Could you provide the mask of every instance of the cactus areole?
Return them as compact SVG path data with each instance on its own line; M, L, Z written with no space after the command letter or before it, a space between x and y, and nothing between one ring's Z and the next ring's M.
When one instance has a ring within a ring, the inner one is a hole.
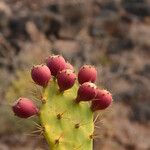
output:
M97 110L102 107L95 107L95 103L89 102L96 98L97 92L97 86L93 83L96 79L96 74L90 73L94 75L92 75L92 81L88 81L85 83L80 82L80 83L77 82L76 77L77 76L71 68L65 67L66 61L62 56L56 55L52 55L47 60L47 64L48 68L42 65L32 68L31 74L32 78L37 85L43 87L43 90L41 100L41 105L39 109L37 107L31 100L25 98L21 98L15 102L12 108L15 115L21 118L27 118L36 115L38 116L40 121L40 125L42 129L42 133L47 141L48 144L51 150L93 150L93 140L95 136L94 129L94 111L98 111ZM103 106L105 103L105 108L107 107L109 102L104 103L105 100L109 100L107 95L103 102ZM96 72L95 69L87 67L88 68L87 72L95 70L91 72ZM83 69L81 80L83 79L85 71ZM85 78L87 79L89 78L85 74ZM51 79L51 74L54 76Z

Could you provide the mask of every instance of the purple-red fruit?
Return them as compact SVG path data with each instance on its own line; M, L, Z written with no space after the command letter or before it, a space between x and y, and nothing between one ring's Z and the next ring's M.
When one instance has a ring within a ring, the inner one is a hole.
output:
M112 102L112 97L111 93L106 90L103 90L97 89L97 94L95 98L92 102L91 107L92 111L101 110L106 109Z
M36 65L38 66L34 66L31 71L31 76L34 82L39 85L44 87L47 86L48 83L51 78L51 73L49 69L46 65Z
M86 82L82 84L79 88L77 94L76 102L85 101L89 101L95 98L97 92L96 88L97 89L96 85L94 83L88 82Z
M66 64L65 60L62 56L58 55L53 55L49 57L48 57L46 61L47 65L48 66L50 70L52 75L55 76L57 76L58 73L66 68Z
M74 85L76 78L76 74L72 71L74 70L66 69L64 70L62 70L62 71L58 73L57 77L57 81L60 89L60 91L64 91L69 89Z
M12 107L13 111L15 114L17 116L21 118L26 118L30 117L34 115L37 115L39 111L35 104L30 100L26 98L19 98L14 104Z
M66 62L66 69L74 70L74 67L68 62Z
M93 82L93 84L96 80L97 76L97 71L95 67L90 65L84 65L84 66L80 68L78 75L78 81L81 85L82 84L85 82Z

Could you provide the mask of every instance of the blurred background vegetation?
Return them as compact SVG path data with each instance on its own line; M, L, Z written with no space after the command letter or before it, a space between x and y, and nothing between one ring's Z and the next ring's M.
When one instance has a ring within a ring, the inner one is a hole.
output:
M33 92L37 90L30 77L30 69L34 64L38 64L44 61L45 57L51 54L61 54L76 67L80 67L83 64L92 64L98 67L99 73L99 79L98 84L113 92L114 99L114 103L111 109L106 112L103 116L99 118L99 128L95 131L101 136L94 141L94 150L150 150L150 58L150 0L31 0L0 0L0 126L0 150L48 150L47 145L41 136L31 134L35 129L35 125L34 121L38 122L37 118L25 120L21 120L14 116L11 110L11 106L14 100L21 96L25 96L37 101L33 96Z

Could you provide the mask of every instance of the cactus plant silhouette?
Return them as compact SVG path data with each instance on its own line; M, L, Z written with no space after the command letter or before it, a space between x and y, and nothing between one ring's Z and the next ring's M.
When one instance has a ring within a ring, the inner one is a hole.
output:
M32 68L31 72L31 76L34 82L39 86L43 88L41 99L42 104L39 109L31 100L29 100L26 98L22 98L13 105L13 110L16 115L21 118L27 118L36 115L39 117L42 130L41 131L50 147L51 150L75 150L79 149L86 150L93 150L94 128L94 112L99 110L99 108L102 109L101 107L95 107L94 102L97 95L97 87L94 83L90 82L84 82L84 73L86 78L87 76L86 71L90 72L90 76L92 76L94 82L96 79L96 69L93 67L87 67L88 69L84 71L83 69L82 78L80 78L80 83L77 82L76 77L77 76L74 71L67 67L65 59L61 56L57 55L54 55L47 58L47 65L39 65ZM98 96L98 102L102 100L102 104L108 103L107 104L104 109L108 107L111 103L111 100L109 103L105 102L108 98L104 98L102 94ZM112 98L109 93L109 100ZM91 108L90 103L92 103Z

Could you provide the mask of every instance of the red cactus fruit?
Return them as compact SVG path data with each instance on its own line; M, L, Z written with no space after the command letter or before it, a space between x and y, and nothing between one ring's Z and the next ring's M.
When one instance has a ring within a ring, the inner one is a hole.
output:
M62 71L58 73L57 77L57 81L60 89L60 91L64 91L69 89L70 88L74 85L76 78L76 74L72 71L74 70L66 69L64 70L62 70Z
M37 115L39 111L35 104L30 100L26 98L19 98L14 104L12 107L13 111L15 114L17 116L21 118L26 118L30 117L34 115Z
M61 71L65 69L66 68L66 64L65 60L62 56L58 55L53 55L49 57L48 57L46 61L47 65L49 68L52 74L52 75L56 77L59 71Z
M92 102L91 107L92 111L100 110L105 109L112 103L112 97L111 93L106 90L103 90L97 89L97 94L95 98Z
M96 88L97 88L95 84L90 82L86 82L82 84L79 88L77 94L76 102L85 101L89 101L95 98L96 94L96 90L97 92Z
M49 69L46 65L36 65L38 66L34 66L31 71L31 76L34 82L39 85L44 87L47 86L48 83L51 78L51 73Z
M97 76L97 71L95 67L90 65L85 65L81 67L78 74L78 81L81 85L82 84L85 82L93 82L93 84L96 80Z
M74 70L74 67L68 62L66 62L66 69Z

